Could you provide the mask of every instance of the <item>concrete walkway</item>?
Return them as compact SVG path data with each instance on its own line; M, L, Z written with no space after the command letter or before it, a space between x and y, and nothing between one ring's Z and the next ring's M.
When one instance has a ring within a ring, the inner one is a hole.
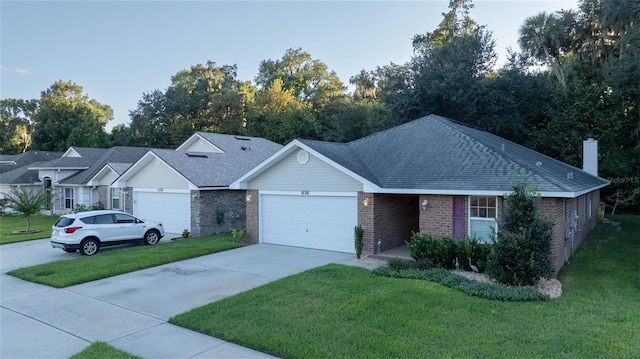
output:
M62 289L57 289L24 281L5 274L9 270L41 263L78 257L78 253L70 254L51 248L47 239L0 246L0 358L67 358L99 340L135 355L147 358L268 358L272 356L166 323L170 317L203 305L305 270L331 263L340 263L372 268L378 264L353 261L351 254L259 244L178 262Z

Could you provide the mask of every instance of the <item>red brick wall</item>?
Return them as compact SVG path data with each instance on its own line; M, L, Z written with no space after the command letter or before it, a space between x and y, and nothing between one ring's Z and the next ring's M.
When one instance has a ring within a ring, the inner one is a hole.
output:
M364 240L363 253L370 254L378 253L377 242L381 240L381 249L382 251L402 245L411 238L412 231L419 231L418 195L399 195L364 193L360 192L358 195L358 222L362 227L364 231ZM369 204L365 207L363 203L364 198L369 198Z
M583 243L588 234L596 227L598 219L597 213L600 198L599 190L582 195L577 198L542 198L539 207L539 212L543 217L547 217L553 224L553 229L551 255L552 266L556 275L563 266L566 259L571 257L575 252ZM577 226L574 233L573 247L570 240L565 239L565 233L570 228L571 220L571 211L575 209L578 215ZM591 205L591 216L589 216L589 202Z
M375 245L380 239L382 251L402 245L411 238L412 232L419 232L419 221L418 202L419 196L415 195L399 195L377 194L374 210L375 224Z
M358 215L358 224L360 224L363 230L363 254L371 254L375 253L376 246L375 241L374 210L376 203L376 199L373 193L362 192L358 192ZM364 198L369 198L369 204L365 207L363 203Z
M453 237L453 196L447 195L420 195L419 200L420 205L426 199L429 203L425 211L420 206L419 219L419 228L420 232L440 237ZM468 220L468 199L465 195L464 204L465 229L464 234L468 233Z
M246 228L247 232L246 241L249 243L258 243L259 241L259 194L257 190L246 189L246 196L251 195L251 199L248 201L246 201Z

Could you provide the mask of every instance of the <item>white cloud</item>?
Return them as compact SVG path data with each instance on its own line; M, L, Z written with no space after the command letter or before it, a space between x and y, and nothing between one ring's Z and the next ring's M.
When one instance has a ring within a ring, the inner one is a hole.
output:
M17 68L12 68L1 66L0 68L2 73L8 73L22 75L32 76L34 74L30 71L25 69Z

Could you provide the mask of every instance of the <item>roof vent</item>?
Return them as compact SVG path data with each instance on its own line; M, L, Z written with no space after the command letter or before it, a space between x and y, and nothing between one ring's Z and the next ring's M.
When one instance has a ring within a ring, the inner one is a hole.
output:
M246 137L235 136L233 137L237 140L247 141L251 141L251 139Z
M504 152L505 151L505 147L504 143L501 143L501 151Z
M191 158L207 158L209 157L205 154L199 153L191 153L187 152L186 155Z
M536 161L536 166L539 167L543 166L542 165L542 162L538 161L537 163Z
M241 146L241 150L245 151L247 150L251 150L251 147L249 147Z
M573 180L574 177L573 174L574 176L573 172L568 172L567 175L567 179L569 180Z

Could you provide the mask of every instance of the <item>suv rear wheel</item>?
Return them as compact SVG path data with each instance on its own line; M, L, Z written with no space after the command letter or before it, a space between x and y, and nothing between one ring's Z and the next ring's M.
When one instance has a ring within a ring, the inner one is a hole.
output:
M87 238L82 241L80 247L80 253L83 255L89 256L93 255L98 252L99 248L99 241L93 238Z

